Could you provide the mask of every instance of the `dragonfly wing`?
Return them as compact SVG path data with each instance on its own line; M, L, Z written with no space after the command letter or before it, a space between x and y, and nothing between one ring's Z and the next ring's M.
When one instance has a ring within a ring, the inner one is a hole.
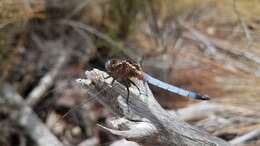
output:
M168 91L171 92L175 93L182 96L189 97L193 99L207 100L210 98L207 96L202 96L194 92L188 91L184 89L169 84L159 80L151 76L146 73L144 73L144 80L149 83L153 85Z

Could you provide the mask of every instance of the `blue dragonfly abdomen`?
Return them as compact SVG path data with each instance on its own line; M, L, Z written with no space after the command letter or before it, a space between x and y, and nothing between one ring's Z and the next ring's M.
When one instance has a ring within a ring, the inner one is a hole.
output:
M194 99L207 100L210 98L207 96L202 96L196 93L197 92L188 91L186 90L175 86L164 82L157 79L151 76L146 73L143 73L143 80L155 86L163 89L176 94L187 97Z

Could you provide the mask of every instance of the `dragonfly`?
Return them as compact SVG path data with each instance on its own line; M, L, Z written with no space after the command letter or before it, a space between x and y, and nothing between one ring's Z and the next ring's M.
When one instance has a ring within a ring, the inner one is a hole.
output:
M131 82L131 78L136 78L160 88L179 95L193 99L203 100L207 100L211 99L209 97L205 95L201 95L195 92L189 91L178 87L167 83L157 79L144 72L140 66L140 65L129 59L110 59L105 63L105 67L109 76L107 77L113 77L113 79L112 83L116 80L120 80L127 88L128 94L127 99L128 101L129 93L129 89L128 89L131 85L132 84L137 87L140 93L140 91L136 84L132 81Z

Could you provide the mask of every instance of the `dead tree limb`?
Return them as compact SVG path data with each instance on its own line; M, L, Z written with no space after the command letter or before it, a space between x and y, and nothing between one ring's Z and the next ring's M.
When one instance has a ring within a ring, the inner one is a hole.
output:
M90 138L85 140L79 144L77 145L80 146L94 146L98 145L99 141L98 138L94 137L92 138Z
M139 144L125 140L126 139L124 139L116 141L110 145L108 146L141 146Z
M257 137L260 136L260 129L256 129L239 137L235 138L229 142L233 145L239 145L244 143L249 140Z
M104 33L103 33L88 25L78 21L64 20L66 21L62 21L61 24L67 25L77 28L81 29L91 34L92 34L98 38L102 40L103 40L111 45L116 48L122 49L123 52L129 56L131 58L136 58L138 60L141 58L137 58L137 57L133 52L129 51L131 49L129 48L125 46L121 43L115 41L107 35ZM129 49L123 49L121 48L127 48Z
M196 104L183 108L176 111L168 111L174 114L180 119L185 121L189 121L200 120L205 119L214 114L219 113L232 113L237 116L240 115L240 116L247 115L257 115L257 112L252 110L240 107L224 104L220 104L216 102L204 101L197 104Z
M104 80L104 76L108 76L103 72L95 69L92 71L86 71L86 79L79 79L78 82L88 89L90 95L95 97L99 102L110 109L114 113L120 116L128 117L132 114L138 117L145 118L148 123L152 124L156 129L159 136L159 141L162 145L171 146L229 146L230 144L222 140L196 128L184 122L177 119L161 107L148 90L148 96L143 94L139 95L134 89L130 89L130 93L128 107L125 106L124 102L127 96L127 92L124 86L117 82L112 85L110 83L111 80ZM137 85L142 85L142 81L136 81ZM145 87L141 86L143 92ZM129 107L130 112L126 112ZM137 130L140 127L136 126ZM156 133L151 133L152 136ZM142 131L146 131L143 128ZM152 129L148 129L149 132Z
M52 70L43 77L40 81L39 85L34 88L29 94L26 100L26 103L32 107L39 101L44 93L53 85L54 81L58 75L58 74L63 66L65 65L68 59L66 54L65 53L61 53L61 55L58 59L57 63Z
M210 37L204 34L192 27L183 22L180 22L183 27L189 31L185 33L184 32L183 37L192 40L197 41L203 44L207 47L209 53L224 53L235 59L240 58L247 61L253 62L257 64L260 64L260 57L254 54L247 51L245 51L237 46L229 42L224 40L220 40L215 38Z
M241 26L246 38L247 42L247 47L249 48L252 44L252 38L251 33L247 26L247 25L241 15L238 9L237 4L237 0L233 0L233 9Z
M63 145L49 130L45 125L32 110L28 105L26 105L22 97L13 90L11 86L4 84L0 89L0 98L2 98L6 100L6 102L17 107L18 114L16 118L15 119L20 126L23 127L30 136L36 143L39 146L63 146Z

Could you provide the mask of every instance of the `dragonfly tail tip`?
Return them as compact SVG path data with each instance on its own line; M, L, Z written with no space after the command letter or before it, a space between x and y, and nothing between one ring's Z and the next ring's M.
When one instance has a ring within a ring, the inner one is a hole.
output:
M209 96L205 95L202 96L197 94L195 98L195 99L204 100L210 100Z

